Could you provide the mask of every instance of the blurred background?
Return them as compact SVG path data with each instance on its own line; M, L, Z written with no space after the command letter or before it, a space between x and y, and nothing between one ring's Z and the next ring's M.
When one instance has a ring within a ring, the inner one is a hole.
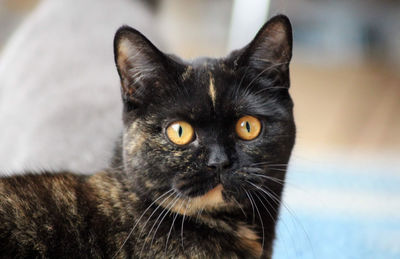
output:
M274 258L400 258L400 0L355 0L351 1L305 0L292 1L286 0L261 1L229 0L169 0L165 1L144 1L153 16L153 27L157 27L156 34L162 50L190 59L199 56L224 56L232 50L248 43L268 17L280 13L286 14L292 21L294 33L294 53L291 68L291 92L295 105L295 113L298 130L297 142L290 165L285 195ZM0 0L0 53L9 39L42 1L36 0Z

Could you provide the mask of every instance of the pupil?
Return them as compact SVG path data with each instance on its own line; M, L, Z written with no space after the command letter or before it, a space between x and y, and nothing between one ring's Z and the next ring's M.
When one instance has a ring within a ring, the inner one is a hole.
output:
M249 133L250 133L250 125L248 121L246 121L246 128Z
M181 126L179 126L178 133L179 137L181 137L183 133L183 130Z

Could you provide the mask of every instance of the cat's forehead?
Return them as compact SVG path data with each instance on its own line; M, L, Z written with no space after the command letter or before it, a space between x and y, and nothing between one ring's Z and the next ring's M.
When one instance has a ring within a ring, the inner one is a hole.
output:
M233 67L230 63L223 59L200 58L186 65L186 66L181 76L183 83L186 87L193 88L198 90L204 94L207 94L213 103L215 104L217 97L221 97L221 92L226 91L228 87L232 86L232 82L234 82L236 76Z
M246 67L236 67L234 59L224 58L220 59L204 58L200 58L190 63L186 63L179 76L179 86L171 89L175 96L172 102L168 102L164 109L168 117L187 118L197 122L203 121L208 123L226 120L235 120L241 116L248 115L268 117L278 117L284 119L290 117L289 110L285 105L277 102L276 95L270 94L266 90L273 87L275 83L274 80L270 80L268 76L264 76L262 80L254 80L258 78L259 72L252 72Z
M215 58L201 57L184 64L186 65L183 73L182 74L183 78L189 79L191 77L208 76L211 74L215 74L215 76L232 76L235 70L234 66L234 62L229 59L223 58Z
M229 101L231 96L230 92L235 88L236 76L232 67L226 61L222 59L200 58L186 65L181 75L181 84L190 94L189 98L193 106L193 110L198 110L204 112L218 111L219 104L223 102Z

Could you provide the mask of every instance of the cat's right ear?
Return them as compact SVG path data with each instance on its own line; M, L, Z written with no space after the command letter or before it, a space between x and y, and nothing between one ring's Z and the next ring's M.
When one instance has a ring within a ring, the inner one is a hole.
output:
M240 55L238 60L235 63L242 66L248 66L259 71L263 71L272 66L278 69L287 70L292 56L292 27L288 18L284 15L278 15L273 17L261 27L254 39L245 47L241 50L237 51Z
M145 96L150 92L155 92L155 88L159 87L159 80L166 76L167 65L169 61L168 57L159 50L143 35L138 31L128 26L122 26L116 33L114 39L114 56L121 82L121 89L123 101L130 104L131 107L139 107L144 101ZM151 87L153 89L147 89Z

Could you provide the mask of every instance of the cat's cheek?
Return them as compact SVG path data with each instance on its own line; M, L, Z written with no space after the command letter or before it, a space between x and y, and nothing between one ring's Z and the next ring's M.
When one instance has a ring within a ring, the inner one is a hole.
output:
M131 167L132 165L132 168L135 168L142 165L143 163L141 158L140 157L136 157L137 156L133 157L130 157L128 160Z
M266 153L263 149L266 146L259 140L255 140L251 141L239 141L236 145L236 154L237 152L239 159L240 157L242 161L239 162L243 163L249 163L253 162L258 161L264 157Z
M220 175L220 179L221 183L224 187L224 194L227 198L232 196L236 198L236 197L240 191L244 182L245 182L245 177L235 172L225 172Z

